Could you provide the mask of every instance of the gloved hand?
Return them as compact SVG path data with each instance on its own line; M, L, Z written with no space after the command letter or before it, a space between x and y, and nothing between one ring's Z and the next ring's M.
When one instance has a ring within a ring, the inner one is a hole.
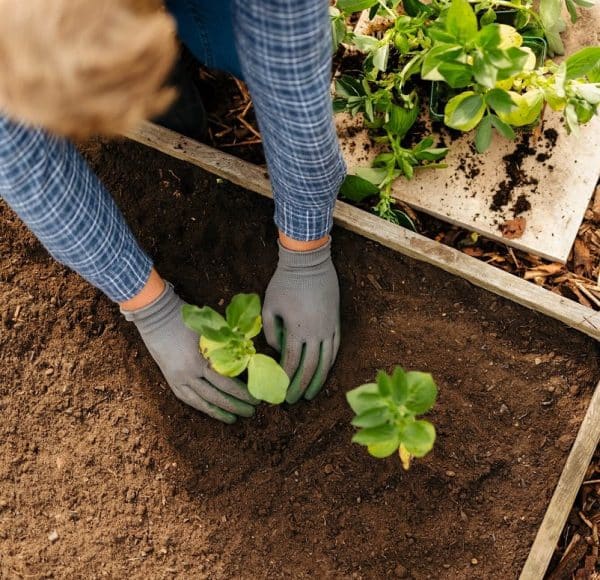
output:
M241 381L223 376L211 369L208 362L199 352L199 337L183 323L181 311L184 301L175 293L172 284L166 283L165 290L156 300L146 307L131 311L120 309L127 320L134 322L146 346L156 362L176 397L196 409L214 418L227 423L235 423L237 416L248 417L254 415L254 407L258 402L248 392L246 387Z
M340 340L339 281L331 259L330 239L325 245L315 250L303 252L287 250L279 243L279 260L277 269L267 289L263 309L263 326L268 343L274 348L282 352L282 365L291 380L286 399L288 403L295 403L303 396L310 401L318 394L337 356Z

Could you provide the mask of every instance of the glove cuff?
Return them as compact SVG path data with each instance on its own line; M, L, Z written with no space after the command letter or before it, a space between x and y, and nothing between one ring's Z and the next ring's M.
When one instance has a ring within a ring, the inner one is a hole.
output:
M279 250L279 264L286 267L295 268L313 268L331 259L331 236L323 246L316 249L307 251L295 251L285 248L278 240Z
M165 320L170 319L176 311L180 310L183 302L175 292L173 285L169 282L165 282L165 288L159 297L149 304L141 308L134 310L125 310L121 308L120 310L126 320L133 322L141 333L152 331L163 324Z

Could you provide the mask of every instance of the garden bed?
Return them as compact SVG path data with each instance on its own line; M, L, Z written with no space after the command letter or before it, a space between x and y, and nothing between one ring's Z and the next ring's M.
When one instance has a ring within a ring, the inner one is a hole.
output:
M137 335L105 298L52 260L5 206L0 204L0 291L3 305L0 341L2 431L0 479L0 576L84 576L90 573L115 577L318 577L515 578L524 562L600 374L597 344L564 326L474 287L466 282L340 230L335 230L335 258L341 278L345 340L327 388L315 401L290 408L260 408L257 419L228 428L199 415L174 399ZM271 203L225 183L218 185L198 169L133 144L91 145L86 152L162 272L191 300L216 307L239 291L264 291L277 257ZM345 391L398 363L432 372L440 385L440 398L431 417L440 432L433 453L404 474L395 458L379 462L351 443L351 413L344 399Z

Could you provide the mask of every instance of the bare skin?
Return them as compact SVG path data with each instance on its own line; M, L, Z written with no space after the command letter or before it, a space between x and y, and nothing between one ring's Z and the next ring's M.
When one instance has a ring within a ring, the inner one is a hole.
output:
M153 267L147 282L140 292L130 299L119 304L122 309L130 311L142 308L150 304L162 294L165 288L165 282L157 271ZM294 251L309 251L314 250L326 244L329 239L328 235L317 240L307 241L301 241L295 240L287 236L281 231L279 231L279 239L281 243L286 249Z

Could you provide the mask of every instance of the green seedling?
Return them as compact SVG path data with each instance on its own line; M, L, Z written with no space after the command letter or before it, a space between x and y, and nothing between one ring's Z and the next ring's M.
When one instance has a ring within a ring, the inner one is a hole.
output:
M289 383L289 378L279 364L271 357L257 353L252 339L262 331L261 303L258 294L237 294L226 308L225 318L209 306L201 308L191 305L185 305L182 309L183 320L188 327L200 335L199 346L202 355L209 360L213 369L224 376L235 377L247 370L248 376L248 390L255 398L274 404L279 404L284 401Z
M434 405L437 395L437 386L430 374L416 371L406 372L398 365L391 376L382 370L377 374L376 383L368 383L349 391L345 397L356 415L351 424L360 429L352 438L353 442L366 446L369 453L376 458L385 458L398 451L404 468L408 470L412 457L422 458L433 449L436 435L434 426L430 422L416 417L429 411Z

